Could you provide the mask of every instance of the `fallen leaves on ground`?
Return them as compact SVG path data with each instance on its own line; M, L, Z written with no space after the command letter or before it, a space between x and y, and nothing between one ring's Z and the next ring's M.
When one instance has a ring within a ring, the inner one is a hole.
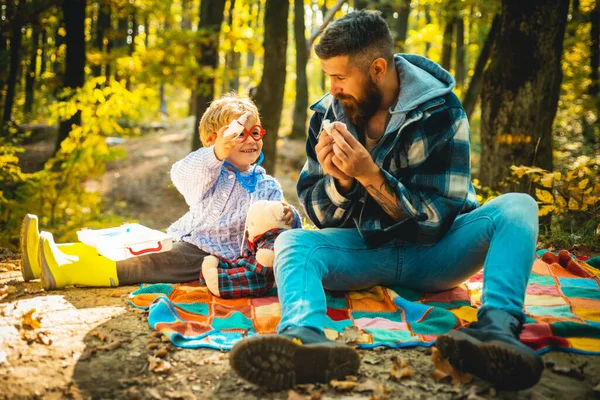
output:
M24 314L21 318L21 328L29 330L39 329L41 326L41 320L40 316L36 313L36 309L32 308Z
M436 347L432 347L431 361L433 362L435 369L431 374L431 377L438 382L450 376L452 380L452 385L458 385L472 382L472 375L465 373L460 372L451 365L448 360L444 359L439 351Z
M340 381L335 379L330 381L330 385L335 389L339 391L350 391L357 387L359 383L354 380L346 380Z
M394 380L399 381L405 378L409 378L413 376L413 370L408 367L408 363L404 358L393 357L392 359L393 365L391 370L390 375Z
M172 365L167 361L157 357L152 356L148 356L149 367L148 367L150 371L158 373L167 372L172 368Z
M344 329L343 333L339 336L338 340L350 345L354 345L357 344L358 340L361 338L362 334L361 330L355 326L349 326Z

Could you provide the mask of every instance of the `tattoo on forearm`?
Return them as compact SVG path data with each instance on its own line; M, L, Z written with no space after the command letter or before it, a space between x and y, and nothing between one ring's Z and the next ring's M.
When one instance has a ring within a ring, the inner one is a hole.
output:
M379 189L372 185L365 186L365 188L371 195L380 205L385 212L397 221L401 221L407 217L407 215L402 208L398 201L396 197L395 191L386 184L387 180L381 185L385 187L386 193L384 193Z

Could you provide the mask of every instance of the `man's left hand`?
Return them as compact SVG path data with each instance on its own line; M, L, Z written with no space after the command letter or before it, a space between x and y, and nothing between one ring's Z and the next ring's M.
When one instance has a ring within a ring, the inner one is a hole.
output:
M331 132L331 135L334 140L333 149L334 155L331 162L341 171L347 175L360 181L361 180L375 174L379 173L379 169L372 159L370 154L366 148L341 124L335 123L334 127Z

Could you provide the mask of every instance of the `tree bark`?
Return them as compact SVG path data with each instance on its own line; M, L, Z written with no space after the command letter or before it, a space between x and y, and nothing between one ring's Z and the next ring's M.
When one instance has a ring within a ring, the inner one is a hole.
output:
M30 56L26 77L25 94L25 101L24 110L26 114L31 113L33 107L34 95L34 91L37 69L37 54L39 46L40 27L39 24L33 24L32 30Z
M398 16L396 24L396 50L401 53L404 52L405 40L406 42L408 27L408 22L411 9L411 0L400 0L400 7L398 12Z
M426 23L426 25L428 25L432 23L429 6L425 5L424 7L424 11ZM431 47L431 43L429 41L425 43L425 55L427 58L428 54L428 53Z
M445 26L443 34L442 57L441 62L441 66L448 71L450 70L452 54L452 50L453 34L455 22L455 18L450 18Z
M264 141L264 147L265 159L264 166L268 173L274 174L276 158L276 144L283 105L283 100L286 71L287 25L289 6L289 0L266 0L265 12L264 55L264 66L262 78L257 90L255 101L262 116L262 123L267 132Z
M296 80L295 84L296 92L293 120L293 124L291 133L291 137L297 139L305 138L307 134L306 125L308 102L308 86L306 69L308 60L308 52L306 46L305 23L304 0L294 0L294 31L296 50Z
M590 82L589 92L591 96L596 97L599 93L600 89L598 73L600 60L600 10L599 5L600 1L597 0L595 6L590 13L591 27L590 33L591 37L590 38L590 63L591 71L590 76L591 84Z
M11 59L9 55L10 54L6 35L4 31L6 25L2 25L2 32L0 32L0 104L4 104L3 100L4 100L3 92L4 92L5 79Z
M202 67L209 67L213 72L217 70L218 62L219 34L224 17L225 0L216 0L206 1L201 1L200 10L200 20L198 24L198 31L203 33L209 40L202 41L197 50L195 57L198 63ZM196 102L196 113L192 146L192 150L200 149L201 143L197 130L200 120L208 105L214 96L214 73L202 73L197 79L195 90Z
M10 57L10 64L5 98L4 101L4 105L2 125L1 129L3 136L7 133L6 128L7 123L12 120L12 111L16 90L18 70L20 65L21 48L22 40L21 25L13 22L11 26Z
M65 87L75 89L83 86L85 75L85 63L86 59L85 46L85 30L86 0L64 0L63 5L63 12L66 31L66 67L63 81ZM58 135L55 147L55 152L59 151L62 141L68 137L73 125L81 125L81 112L79 111L67 121L61 121Z
M456 45L455 68L455 77L456 83L458 87L462 87L464 85L465 73L465 63L464 28L464 21L463 16L459 15L456 20Z
M532 0L524 2L519 0L503 0L498 32L488 69L485 73L481 94L482 106L481 131L481 185L500 189L499 183L510 174L510 165L527 165L552 170L552 124L557 108L562 77L561 60L566 23L570 0ZM528 192L528 184L524 182L508 189Z
M93 43L94 48L100 53L104 53L104 42L107 32L110 28L111 14L110 4L99 3L99 11L97 23L97 27L95 39ZM95 77L98 77L102 75L102 62L98 65L92 65L92 72Z
M466 114L469 119L474 109L481 90L485 68L488 62L498 30L500 19L498 13L494 18L492 24L477 60L473 75L470 81L468 88L463 97L462 103Z
M46 57L47 51L46 47L47 43L47 32L46 28L42 28L41 33L41 40L40 51L41 49L40 58L40 76L42 76L46 70Z

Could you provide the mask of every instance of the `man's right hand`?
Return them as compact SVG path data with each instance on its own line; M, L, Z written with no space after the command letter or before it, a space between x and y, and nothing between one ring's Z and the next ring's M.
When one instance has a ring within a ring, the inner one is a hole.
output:
M333 146L334 140L330 135L322 132L315 148L318 161L326 173L332 176L337 181L336 185L342 194L348 192L351 188L355 178L350 177L344 173L331 162L334 155L333 150Z
M237 136L227 139L222 136L228 127L227 125L220 129L216 134L216 138L214 144L214 151L217 158L221 161L225 160L230 154L232 149L238 144L237 140Z

